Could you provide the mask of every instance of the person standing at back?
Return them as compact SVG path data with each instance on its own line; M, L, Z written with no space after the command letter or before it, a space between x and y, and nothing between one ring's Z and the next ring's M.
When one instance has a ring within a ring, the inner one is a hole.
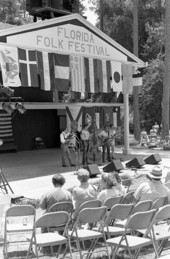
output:
M68 166L66 164L66 158L67 158L71 166L75 166L74 165L72 162L72 160L69 148L70 136L70 134L67 128L66 126L65 129L64 127L60 135L60 139L62 154L62 166L64 167Z
M101 143L102 147L102 161L104 164L105 160L105 152L107 149L107 159L110 163L111 159L110 154L110 143L109 134L110 128L107 124L104 128L104 130L102 130L98 135L99 140L100 138L102 145Z

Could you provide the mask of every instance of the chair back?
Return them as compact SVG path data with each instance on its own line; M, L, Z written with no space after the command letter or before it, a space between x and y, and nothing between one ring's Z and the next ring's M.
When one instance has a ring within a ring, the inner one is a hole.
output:
M169 188L167 189L170 189L170 181L167 182L166 181L164 185Z
M131 185L132 181L131 179L124 179L123 181L122 179L122 184L125 188L126 186L126 192L128 192Z
M157 199L153 202L152 209L157 209L157 210L163 206L164 206L167 201L167 197L162 197Z
M134 204L118 204L112 207L108 216L109 220L113 220L117 219L122 220L126 219L131 215L132 211L134 208Z
M158 210L155 216L154 223L158 223L158 222L166 220L170 218L170 204L169 204L167 205L166 205L161 208L159 209L161 210Z
M108 209L109 210L115 205L121 202L122 196L118 196L116 197L111 197L105 200L103 204L104 207L105 205Z
M131 216L127 225L127 229L128 228L135 230L144 230L148 231L150 229L151 225L151 224L153 221L153 219L156 213L156 210L154 209L152 210L151 210L143 212L138 212L134 214Z
M95 223L96 223L100 221L105 217L107 212L107 207L105 206L101 206L103 207L93 208L85 208L80 211L77 218L77 222L78 222L83 225L83 224L92 223L90 224Z
M74 207L73 209L73 205L72 202L60 202L53 204L48 210L48 212L50 212L64 211L69 212L67 213L72 214Z
M17 206L13 206L7 209L6 213L6 217L16 217L29 216L33 215L31 216L35 216L36 212L34 207L30 205L15 205Z
M80 211L85 208L92 208L101 207L102 204L100 200L97 199L86 201L84 203L83 202L79 208L79 212Z
M138 212L147 211L151 209L153 202L150 200L145 200L147 201L143 201L139 202L135 205L133 210L132 213L133 214Z
M47 213L42 216L35 222L35 226L36 228L40 228L47 227L47 228L54 227L60 227L66 225L68 225L70 218L69 214L67 212L63 211L58 211L60 212L51 212Z
M131 191L129 192L122 198L121 203L124 204L128 204L133 202L134 197L133 196L135 191Z

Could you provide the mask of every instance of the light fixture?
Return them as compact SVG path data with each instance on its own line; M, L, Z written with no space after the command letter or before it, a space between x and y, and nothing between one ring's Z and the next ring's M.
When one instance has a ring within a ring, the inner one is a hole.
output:
M2 105L2 109L6 111L8 114L12 114L14 110L9 102L3 102Z
M22 114L24 114L26 111L26 109L23 104L24 103L18 102L15 104L15 109L17 110Z

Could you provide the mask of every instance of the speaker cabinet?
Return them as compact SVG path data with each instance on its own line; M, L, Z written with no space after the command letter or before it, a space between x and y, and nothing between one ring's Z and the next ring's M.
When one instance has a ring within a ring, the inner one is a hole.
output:
M159 154L154 154L152 155L151 155L144 160L146 164L153 164L151 165L158 164L161 160L162 162L162 160Z
M83 168L88 170L90 174L90 177L94 177L99 174L100 174L100 171L97 165L98 164L89 164L91 165L83 166Z
M103 168L104 173L105 172L109 172L118 171L118 172L123 169L124 169L124 168L120 160L115 160L113 161L104 167Z
M131 168L138 168L142 167L145 163L142 157L137 157L139 158L135 158L130 161L126 163L126 167Z

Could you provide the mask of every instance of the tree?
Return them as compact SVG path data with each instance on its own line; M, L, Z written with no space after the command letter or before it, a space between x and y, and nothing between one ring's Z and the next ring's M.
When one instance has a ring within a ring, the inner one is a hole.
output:
M166 0L165 5L166 9L165 18L165 62L164 71L163 90L162 109L162 136L164 139L166 135L169 135L169 96L170 90L169 92L170 84L170 72L169 74L170 68L170 26L169 28L170 20L170 1L168 0Z
M138 140L140 140L140 120L139 105L138 88L139 88L138 86L134 86L133 91L133 98L134 116L134 137ZM133 52L138 58L138 10L139 0L133 0Z

